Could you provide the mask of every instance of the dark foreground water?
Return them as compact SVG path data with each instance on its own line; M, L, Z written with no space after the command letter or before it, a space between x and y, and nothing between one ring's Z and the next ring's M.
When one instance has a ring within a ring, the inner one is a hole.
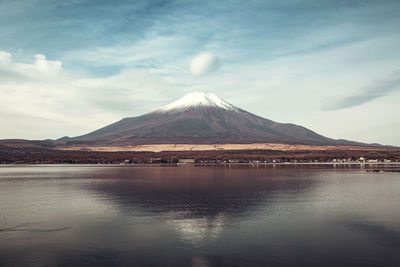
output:
M361 169L282 168L218 167L148 167L58 166L0 167L0 266L317 266L400 266L400 173L368 173Z

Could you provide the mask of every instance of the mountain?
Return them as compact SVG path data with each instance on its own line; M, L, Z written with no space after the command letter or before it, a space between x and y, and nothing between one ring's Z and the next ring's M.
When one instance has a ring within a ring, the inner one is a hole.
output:
M231 104L211 93L195 92L189 94L174 102L142 116L125 118L112 124L87 134L73 138L65 137L57 141L67 145L81 144L90 145L126 145L149 144L188 144L243 143L275 143L321 145L358 145L362 143L331 139L318 134L304 127L295 124L275 122L250 113Z

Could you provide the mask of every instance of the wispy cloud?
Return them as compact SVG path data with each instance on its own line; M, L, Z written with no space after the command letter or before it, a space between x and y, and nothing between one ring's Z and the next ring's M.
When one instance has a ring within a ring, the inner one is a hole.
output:
M400 71L396 71L386 78L378 80L373 82L369 85L355 93L347 96L336 98L331 98L322 106L322 110L328 111L337 110L358 106L364 104L377 98L382 97L390 93L395 90L400 90Z

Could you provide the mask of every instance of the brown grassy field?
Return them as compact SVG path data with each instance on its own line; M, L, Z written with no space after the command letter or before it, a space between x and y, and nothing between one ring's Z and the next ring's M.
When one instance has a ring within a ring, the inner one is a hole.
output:
M366 160L372 159L400 161L400 148L377 146L373 147L355 146L328 146L306 145L294 145L270 143L246 144L167 144L124 146L78 146L62 147L50 142L18 140L0 140L0 163L118 163L128 160L135 163L147 163L155 161L165 163L174 163L180 159L189 158L194 159L198 162L207 161L221 161L236 160L240 162L247 162L255 160L268 162L275 161L279 162L296 161L330 161L334 159L347 159L356 160L363 156Z
M271 143L256 143L254 144L163 144L143 145L121 146L80 146L60 147L56 149L63 150L92 151L103 152L146 152L144 151L152 152L175 151L221 151L244 150L265 150L288 151L315 151L338 150L360 150L360 147L352 146L329 146L307 145L295 145ZM364 149L379 151L384 150L390 150L390 148L376 147L364 147Z

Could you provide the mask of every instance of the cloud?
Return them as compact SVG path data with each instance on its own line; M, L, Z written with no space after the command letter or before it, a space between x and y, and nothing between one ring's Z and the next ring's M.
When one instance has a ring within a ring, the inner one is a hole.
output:
M391 75L384 79L378 80L372 83L368 86L359 91L359 92L349 96L334 98L326 101L326 103L322 106L322 110L328 111L344 109L353 107L358 106L371 101L375 99L386 95L395 90L400 89L400 71L395 71Z
M198 76L202 76L214 71L218 69L220 64L218 58L218 57L213 54L209 53L201 53L195 57L190 63L190 70L193 75Z
M59 61L51 61L47 60L45 55L40 54L36 54L35 56L35 60L36 59L34 64L37 70L48 72L50 71L50 72L54 71L56 72L61 70L62 68L62 63Z
M12 55L8 52L0 51L0 83L8 82L12 81L20 83L23 81L25 82L29 80L29 81L41 79L48 79L52 76L58 75L62 74L62 63L59 61L48 60L44 55L40 54L36 54L34 57L35 59L33 63L20 63L12 61Z
M66 135L72 136L86 133L127 116L140 115L164 104L168 101L168 93L174 93L174 88L164 79L144 69L127 69L115 75L104 77L90 77L62 70L62 62L55 60L48 60L44 55L38 54L34 56L30 63L22 63L14 61L10 53L0 51L0 123L2 127L0 138L56 138ZM26 131L27 127L31 130Z
M3 63L7 63L11 61L11 54L9 52L1 51L0 52L0 64Z

